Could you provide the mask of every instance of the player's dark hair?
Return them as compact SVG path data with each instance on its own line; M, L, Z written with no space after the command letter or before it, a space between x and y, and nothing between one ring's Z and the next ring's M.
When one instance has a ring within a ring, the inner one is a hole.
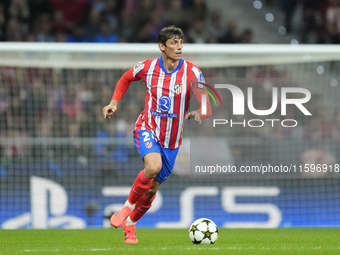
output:
M175 38L184 39L184 35L183 30L173 25L170 26L166 27L162 29L159 33L158 38L158 42L163 44L164 45L165 45L167 40Z

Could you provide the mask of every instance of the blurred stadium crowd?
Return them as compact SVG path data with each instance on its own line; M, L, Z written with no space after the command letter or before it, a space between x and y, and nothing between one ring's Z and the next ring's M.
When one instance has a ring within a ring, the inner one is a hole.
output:
M247 28L240 32L237 18L225 17L222 10L209 8L209 3L205 0L175 0L171 1L157 0L35 0L2 0L0 4L0 41L56 42L100 42L104 43L127 42L156 42L159 29L171 23L184 29L186 36L186 42L193 43L254 43L253 23ZM340 43L340 21L339 0L264 0L264 4L274 9L279 9L284 16L284 25L287 32L296 31L299 35L302 43ZM295 16L299 16L298 29L293 20Z
M295 13L300 13L300 21L301 23L299 31L302 43L327 43L336 44L340 43L340 0L279 0L277 4L284 14L284 25L288 32L295 30L293 21ZM273 4L275 0L268 0L266 1Z
M237 30L236 21L230 21L226 28L221 19L221 13L216 10L210 13L205 0L175 0L171 1L137 0L12 0L5 0L0 2L0 35L1 41L57 42L96 42L101 43L134 42L146 43L151 42L157 42L157 36L160 29L167 25L173 24L183 29L186 34L186 41L192 43L221 43L252 42L252 31L248 29L240 33Z

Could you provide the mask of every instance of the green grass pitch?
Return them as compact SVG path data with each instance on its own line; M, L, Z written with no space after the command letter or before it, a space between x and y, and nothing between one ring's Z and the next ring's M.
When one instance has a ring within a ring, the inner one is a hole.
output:
M0 255L15 254L39 254L43 255L48 254L63 254L67 255L80 254L135 254L139 255L148 254L173 254L177 255L182 254L291 254L297 255L302 254L340 254L340 229L223 229L219 228L219 237L216 243L211 245L198 245L192 244L189 238L187 229L142 229L137 228L138 244L125 244L123 241L123 232L121 228L117 229L105 229L63 230L62 229L50 230L0 230Z

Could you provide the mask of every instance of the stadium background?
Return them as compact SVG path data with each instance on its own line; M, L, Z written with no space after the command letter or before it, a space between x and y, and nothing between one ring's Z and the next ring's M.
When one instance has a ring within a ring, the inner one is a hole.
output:
M137 82L132 85L120 104L120 110L110 122L102 118L101 110L110 100L115 84L126 69L112 69L42 68L10 66L3 64L0 68L0 136L1 142L0 165L0 223L2 228L76 228L109 226L108 219L124 202L135 175L143 166L132 140L132 131L136 119L143 107L145 95L143 84ZM228 45L232 43L338 43L337 26L328 22L326 12L336 7L332 1L241 1L171 1L171 5L164 1L52 1L7 0L0 3L0 39L6 42L44 42L155 43L159 29L168 24L174 24L183 28L186 35L186 43L216 43ZM303 175L293 178L284 177L255 179L205 178L191 178L178 163L170 179L162 186L154 207L137 226L152 227L187 227L194 218L205 217L213 219L218 226L235 227L234 223L247 227L337 227L340 223L339 181L337 175L327 176L321 174ZM337 83L331 82L327 88L311 87L313 98L309 107L313 113L313 125L302 125L298 132L293 133L283 129L271 130L231 129L226 131L234 162L255 165L266 162L277 164L284 162L300 164L304 162L333 164L339 163L340 118L336 102L339 93ZM338 77L339 63L333 62L267 65L209 68L202 68L205 77L261 78L266 81L259 88L258 100L265 103L271 99L266 87L281 78L322 78L328 82ZM231 193L235 194L235 205L227 204ZM184 52L191 45L185 44ZM189 140L189 134L185 134L185 139ZM239 206L246 205L246 209Z

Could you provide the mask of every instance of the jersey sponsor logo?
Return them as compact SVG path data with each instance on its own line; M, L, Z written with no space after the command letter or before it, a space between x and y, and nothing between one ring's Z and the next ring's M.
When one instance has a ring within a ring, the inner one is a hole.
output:
M158 117L162 117L173 118L177 118L178 116L179 115L174 113L172 114L166 113L162 113L154 111L152 111L151 114Z
M150 142L145 142L145 144L146 148L150 149L151 147L152 149L153 145L152 141L148 141Z
M182 91L182 87L183 87L181 83L176 83L174 87L174 91L176 95L179 95Z
M159 100L159 107L162 112L168 112L170 109L171 105L171 101L169 97L167 96L162 96Z

